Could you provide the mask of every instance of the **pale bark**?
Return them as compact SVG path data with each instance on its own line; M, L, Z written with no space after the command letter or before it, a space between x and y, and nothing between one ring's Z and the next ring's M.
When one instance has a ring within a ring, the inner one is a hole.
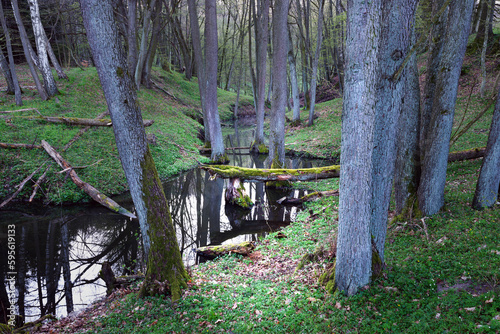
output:
M478 180L472 206L477 209L482 209L486 207L490 207L497 203L498 199L500 180L500 91L499 91L492 121L486 150Z
M67 76L64 72L53 50L49 40L44 30L42 29L43 34L47 48L48 55L50 59L50 60L54 67L58 75L59 79L69 80Z
M284 146L286 102L288 94L287 83L287 64L288 42L288 28L287 23L289 4L289 0L275 2L274 6L272 39L273 43L273 65L272 69L273 81L273 89L271 111L270 138L269 141L269 159L270 165L274 168L283 167L285 162L285 146Z
M422 170L418 193L418 197L420 209L424 215L431 215L437 213L444 204L444 190L446 179L447 159L449 151L449 145L453 122L459 79L468 39L473 5L473 0L459 0L451 3L449 8L448 23L446 33L448 37L444 42L441 57L438 68L439 72L435 87L435 94L432 104L431 116L424 140L425 145L420 147L423 151Z
M323 36L323 14L324 0L320 0L317 29L318 29L317 36L317 41L315 54L312 66L312 72L310 94L310 106L309 115L308 126L312 126L313 124L316 96L317 81L317 77L318 65Z
M375 112L374 145L373 149L372 164L371 234L382 263L384 262L384 249L387 227L388 213L396 156L396 131L399 119L403 106L405 82L405 76L409 74L407 68L403 76L397 81L392 81L392 74L397 70L404 60L405 56L410 50L410 36L415 20L415 13L418 0L394 0L382 2L382 10L380 46L379 55L379 68Z
M34 81L41 99L46 101L48 98L47 92L41 83L38 77L37 71L36 71L34 62L31 56L29 40L23 23L21 17L19 9L17 0L11 0L12 5L15 18L19 31L20 37L23 47L24 54L30 70L30 72Z
M353 295L362 287L369 283L372 275L372 254L370 225L371 211L371 200L372 168L375 122L376 86L378 78L378 49L380 37L380 14L382 7L380 0L365 2L348 0L347 23L345 78L342 130L341 159L339 198L339 215L335 280L337 288L349 295Z
M51 68L49 63L47 47L46 43L48 40L45 35L41 21L40 15L39 11L38 0L28 0L30 8L31 17L33 29L37 50L37 52L40 64L40 68L44 81L44 85L49 98L58 94L57 84L54 79Z
M206 111L205 100L205 68L203 60L202 50L197 8L196 4L196 0L188 0L190 25L191 27L192 43L198 79L199 90L200 94L201 106L203 115L204 123L205 139L205 143L210 143L210 128L208 125L208 115Z
M117 147L141 228L144 248L148 258L146 277L140 293L141 296L157 293L165 294L170 293L174 301L181 297L181 288L185 287L188 276L184 268L167 202L147 142L137 98L137 94L131 77L125 74L127 63L116 23L113 18L113 8L110 1L94 0L80 0L83 18L89 42L113 123Z
M205 127L207 122L210 128L211 144L212 151L211 156L211 160L215 162L225 162L227 159L225 153L217 102L217 75L218 53L217 17L215 0L205 0L205 71L206 75L205 82L205 105L208 118L205 122Z
M297 76L295 54L294 56L292 38L290 28L289 30L289 47L288 58L290 73L290 77L293 103L292 122L297 125L300 121L300 108L299 93Z

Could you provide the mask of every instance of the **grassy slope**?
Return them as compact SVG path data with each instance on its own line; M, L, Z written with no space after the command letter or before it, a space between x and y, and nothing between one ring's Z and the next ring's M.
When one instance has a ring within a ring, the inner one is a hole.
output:
M255 253L249 259L230 256L192 268L193 285L178 304L173 307L167 299L160 297L137 300L135 291L119 291L115 297L97 304L82 317L86 322L85 327L65 319L56 325L58 331L82 331L90 333L163 333L167 332L186 333L216 332L251 333L309 333L356 332L365 333L384 332L433 333L498 332L500 328L500 211L497 207L478 212L469 208L482 159L449 164L445 195L446 207L433 217L401 223L389 226L386 248L387 268L382 277L374 281L366 291L348 299L340 294L328 295L317 282L319 275L328 263L329 245L336 232L338 198L322 199L308 205L308 209L301 212L297 221L281 231L288 237L278 239L275 232L260 242ZM287 139L288 147L311 152L327 157L335 156L340 143L340 117L341 99L318 105L320 117L313 128L288 129ZM455 149L465 149L485 145L491 112L455 145ZM316 263L311 263L296 273L295 268L303 254L313 252L318 245L326 247L326 256ZM295 186L318 190L338 189L338 179L299 183ZM482 108L486 101L474 98L476 105L465 117L470 117ZM457 126L464 109L463 96L469 93L462 93L457 108Z
M154 75L156 80L179 100L173 100L157 90L139 90L139 100L144 119L152 119L156 122L145 130L149 134L154 134L157 144L150 147L152 151L160 177L164 179L190 168L197 163L195 159L203 161L195 146L202 144L197 138L199 124L187 116L199 112L199 93L196 79L187 82L182 75L174 72L168 73L156 68ZM88 131L65 152L61 152L62 148L78 133L81 127L17 119L12 117L8 119L0 119L0 142L15 143L39 143L43 138L53 146L74 166L90 165L102 159L99 163L76 171L80 177L108 195L120 193L128 188L118 157L112 128L93 128ZM47 181L38 193L37 198L56 203L84 201L89 200L88 196L78 189L65 175L56 174L60 169L43 150L28 150L22 149L12 150L0 149L0 178L2 182L0 189L0 198L4 198L14 192L14 186L18 184L45 161L50 168L47 177ZM23 108L36 108L43 116L56 116L94 118L107 109L95 68L89 68L84 71L77 69L68 70L69 81L57 81L61 95L49 101L40 101L33 87L25 89ZM222 119L231 117L230 105L235 99L235 94L221 91L219 95L221 115ZM0 111L18 109L14 103L14 97L6 95L2 90L0 97ZM21 83L23 87L32 85L24 67L20 67ZM17 198L28 198L33 190L30 182ZM34 181L43 173L44 167L33 177ZM23 115L38 115L33 111L21 113ZM248 98L244 98L242 103L248 103Z

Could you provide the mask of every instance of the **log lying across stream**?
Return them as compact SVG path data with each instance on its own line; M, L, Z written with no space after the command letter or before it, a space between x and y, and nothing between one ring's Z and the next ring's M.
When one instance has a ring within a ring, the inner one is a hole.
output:
M212 176L216 176L222 178L238 178L242 180L264 181L311 181L319 179L335 178L340 176L340 165L335 165L323 167L298 169L265 169L247 168L224 165L202 165L201 168L209 172Z

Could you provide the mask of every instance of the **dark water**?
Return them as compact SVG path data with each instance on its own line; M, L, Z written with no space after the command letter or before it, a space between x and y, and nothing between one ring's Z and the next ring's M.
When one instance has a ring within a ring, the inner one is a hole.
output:
M59 317L80 310L96 299L105 296L105 287L102 280L97 278L102 262L109 261L116 275L132 274L144 269L142 258L141 240L138 222L112 212L98 205L87 204L75 206L51 206L41 207L12 205L0 212L0 280L5 284L0 284L0 322L5 322L5 314L9 305L9 277L15 277L15 295L13 301L17 308L16 314L21 314L27 322L48 313L54 313ZM210 181L207 173L196 168L168 181L164 185L184 262L189 266L197 263L195 248L206 245L255 240L269 232L283 227L295 218L298 209L294 207L284 207L276 204L276 200L284 196L304 196L304 191L292 190L288 192L266 188L263 183L247 182L244 187L256 205L250 210L243 211L225 204L224 191L228 181L220 179ZM225 128L226 147L237 147L248 146L253 136L253 131L250 127L240 128L237 123L234 128ZM264 167L265 157L246 154L247 150L230 151L231 164L247 167ZM15 225L15 268L8 268L8 247L14 247L8 242L9 225ZM302 168L329 164L323 161L292 159L287 162L292 168ZM127 193L113 199L133 212L133 204Z

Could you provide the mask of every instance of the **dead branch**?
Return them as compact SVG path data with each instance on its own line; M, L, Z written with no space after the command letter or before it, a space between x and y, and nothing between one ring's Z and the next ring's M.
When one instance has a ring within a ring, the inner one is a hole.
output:
M88 126L79 131L64 147L62 150L64 152L77 140L86 132L92 127ZM95 119L98 120L102 119L105 115L110 114L108 113L110 112L106 111L97 116Z
M28 108L24 109L13 110L5 111L0 111L0 114L7 114L17 112L31 111L35 111L40 114L41 113L37 110L39 109L33 108Z
M64 160L60 154L49 144L46 141L42 140L42 146L46 151L63 169L70 168L68 172L72 180L78 187L84 191L93 199L100 204L112 210L113 211L132 218L137 218L134 214L130 212L89 184L81 180L68 162Z
M41 183L42 183L45 178L50 166L47 166L47 167L44 172L38 179L34 185L32 194L29 199L29 202L32 202L39 188Z
M112 126L112 121L109 119L88 119L84 118L64 117L40 116L11 116L16 118L32 120L40 120L45 121L51 123L60 123L72 125L93 126L99 126L108 127ZM152 120L144 120L143 123L145 127L151 126L155 122Z
M285 205L300 205L304 203L304 202L313 201L319 198L333 196L338 196L340 191L336 190L330 190L332 191L328 191L314 192L299 198L292 198L284 197L278 200L277 201L278 204Z
M33 172L27 177L18 185L15 187L18 188L12 196L0 204L0 208L1 208L7 204L20 193L24 186L28 181L32 179L32 178L35 174L45 163L44 163L40 166Z
M0 143L0 147L2 148L13 149L21 148L34 149L41 149L42 147L41 145L37 145L18 143Z

